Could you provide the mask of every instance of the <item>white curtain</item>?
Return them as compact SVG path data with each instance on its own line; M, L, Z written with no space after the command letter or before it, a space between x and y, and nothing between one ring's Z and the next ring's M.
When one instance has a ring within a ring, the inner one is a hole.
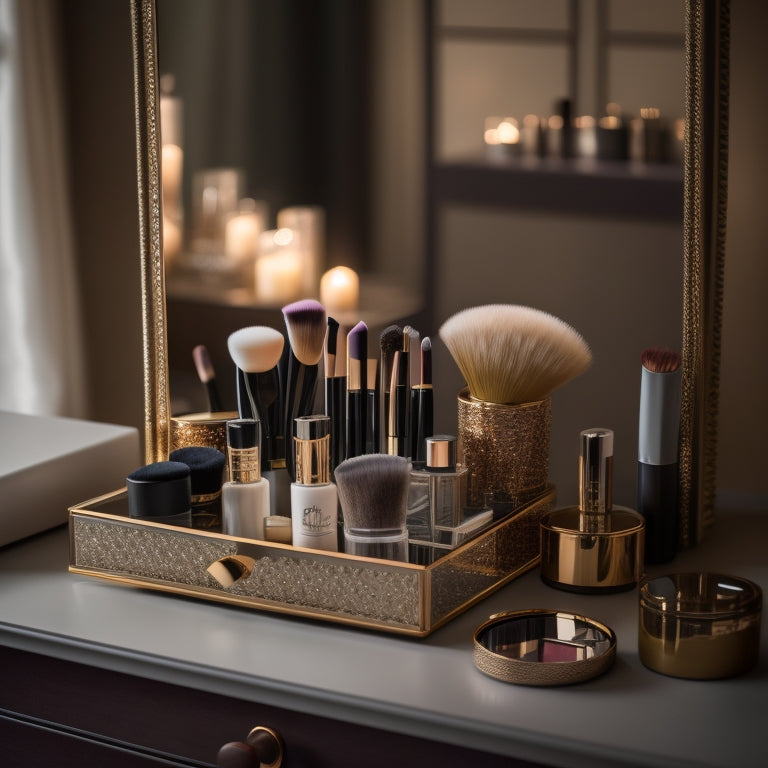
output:
M0 410L78 417L84 416L86 399L80 313L68 193L63 86L58 45L57 0L0 0Z

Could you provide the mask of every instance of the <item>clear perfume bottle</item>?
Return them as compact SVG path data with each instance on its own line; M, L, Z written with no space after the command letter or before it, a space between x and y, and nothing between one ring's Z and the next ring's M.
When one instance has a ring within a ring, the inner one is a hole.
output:
M434 435L426 439L426 459L424 468L414 469L411 474L407 520L410 540L428 542L450 549L460 545L492 520L492 509L468 509L466 505L468 470L456 464L456 437L449 435Z
M264 540L264 519L270 515L270 493L268 480L261 476L259 447L260 441L260 422L252 419L235 419L227 422L227 437L230 480L222 485L222 533L251 539Z
M294 436L296 481L291 484L292 543L296 546L332 551L338 551L338 501L337 488L330 480L330 417L325 415L306 416L294 419Z

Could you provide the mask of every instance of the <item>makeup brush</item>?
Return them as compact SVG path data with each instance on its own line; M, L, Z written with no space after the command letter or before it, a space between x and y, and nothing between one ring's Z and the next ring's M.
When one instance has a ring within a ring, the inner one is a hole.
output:
M677 550L678 530L678 447L680 407L680 353L666 349L653 347L644 350L641 356L641 383L639 413L637 510L645 519L645 563L664 563L672 560Z
M390 325L382 331L380 338L381 360L379 370L379 389L380 405L379 412L380 434L379 452L387 453L388 449L387 444L389 416L389 396L392 374L392 365L395 352L402 349L402 328L397 325Z
M406 511L410 478L410 462L402 457L383 454L373 454L350 458L341 463L336 470L336 483L344 524L345 551L351 554L407 561L407 543Z
M387 437L387 454L405 457L410 450L409 439L410 402L409 389L409 369L407 361L407 353L397 349L393 358L388 410Z
M434 402L432 378L432 348L431 339L427 335L421 342L419 364L420 375L418 384L412 390L414 397L412 405L412 458L414 463L426 463L426 438L433 435L434 409Z
M325 376L325 402L324 413L330 417L331 423L330 454L330 468L332 473L335 468L345 457L345 441L344 437L346 425L345 410L346 377L336 375L336 365L339 324L334 318L329 316L327 320L327 329L324 352Z
M568 324L550 314L528 307L516 305L492 304L462 310L444 322L438 332L465 379L472 397L485 402L512 404L535 402L545 399L556 389L582 373L591 363L591 353L584 339Z
M266 326L250 326L238 330L229 335L227 343L230 355L237 368L237 390L238 414L241 419L258 419L261 423L261 462L262 470L273 468L273 463L284 458L284 434L281 430L280 405L280 390L277 366L285 345L285 339L279 331Z
M222 409L215 378L215 371L206 345L197 345L193 350L193 358L199 379L206 389L209 413L218 412L222 411Z
M367 344L368 330L366 324L361 321L351 329L347 337L347 379L346 410L346 458L356 457L365 454L365 438L367 419Z
M283 427L285 436L293 435L293 423L296 417L312 415L319 363L322 356L327 327L327 317L325 307L319 302L311 298L286 305L282 310L287 330L290 349L285 386L285 413ZM295 458L292 450L286 453L286 464L291 480L295 481Z

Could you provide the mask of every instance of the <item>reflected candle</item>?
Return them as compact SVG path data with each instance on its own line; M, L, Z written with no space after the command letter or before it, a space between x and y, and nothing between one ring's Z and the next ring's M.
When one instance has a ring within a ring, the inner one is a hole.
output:
M359 295L359 278L355 271L347 267L340 266L327 271L322 277L320 284L320 302L326 307L329 312L352 311L358 309Z
M302 278L301 260L293 247L293 233L287 229L265 231L260 238L260 253L255 266L256 296L258 301L271 304L282 304L295 300L301 292Z

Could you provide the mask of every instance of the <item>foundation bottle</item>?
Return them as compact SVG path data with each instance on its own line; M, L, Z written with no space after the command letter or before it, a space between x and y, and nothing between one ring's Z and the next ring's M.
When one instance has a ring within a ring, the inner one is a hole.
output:
M294 440L296 480L291 485L292 544L296 546L332 551L338 551L338 500L337 489L330 479L330 417L323 415L306 416L294 419Z
M264 519L270 515L270 493L268 480L261 476L259 447L260 441L260 422L250 419L235 419L227 422L227 437L230 480L222 485L222 533L251 539L264 540Z

